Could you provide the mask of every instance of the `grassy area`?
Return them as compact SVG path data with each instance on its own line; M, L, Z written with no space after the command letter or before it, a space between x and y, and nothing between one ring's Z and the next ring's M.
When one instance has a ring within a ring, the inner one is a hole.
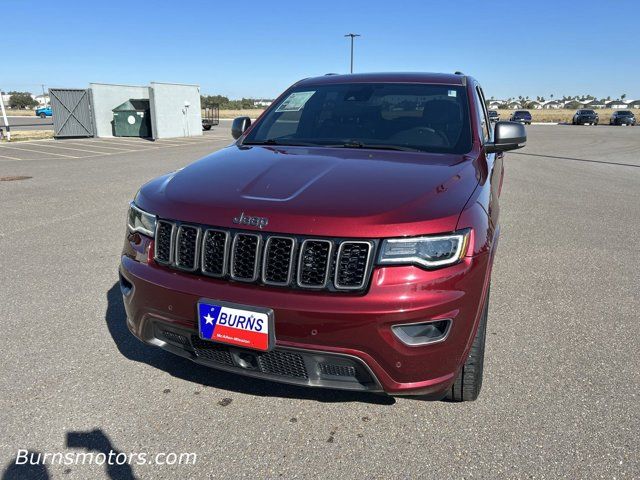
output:
M23 109L25 110L15 109L11 109L7 108L6 111L7 116L31 116L36 117L35 112L35 110L31 110Z
M220 119L231 119L242 116L247 116L253 119L257 118L261 114L263 113L264 109L249 109L245 110L220 110Z
M564 109L545 109L541 110L529 109L528 111L532 114L532 122L571 123L574 113L575 115L576 110ZM598 114L600 124L608 124L612 113L616 110L613 109L594 109ZM497 110L500 115L500 120L508 120L514 110L504 110ZM638 119L640 116L640 109L632 109Z
M11 131L11 142L17 142L21 141L34 140L49 139L53 138L53 130L33 130L31 131ZM3 137L2 143L6 143L6 137ZM6 136L6 131L4 133Z

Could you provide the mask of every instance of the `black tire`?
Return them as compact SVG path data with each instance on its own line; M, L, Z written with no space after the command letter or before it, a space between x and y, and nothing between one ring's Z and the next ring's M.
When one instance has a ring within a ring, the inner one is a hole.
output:
M206 125L202 127L204 128L203 129L206 131L207 131L211 130L212 126L210 125Z
M473 401L477 399L480 393L483 379L484 355L485 351L486 330L488 314L489 292L488 292L484 309L481 320L468 357L458 374L454 383L443 399L454 402L458 402Z
M45 119L46 118L46 114L42 113L38 116L42 119Z

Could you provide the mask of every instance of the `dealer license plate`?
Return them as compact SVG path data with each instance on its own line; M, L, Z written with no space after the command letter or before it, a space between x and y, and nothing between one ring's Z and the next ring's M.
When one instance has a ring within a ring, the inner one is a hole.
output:
M201 339L262 351L269 351L275 344L274 320L273 309L249 306L214 300L203 299L197 303L199 335Z

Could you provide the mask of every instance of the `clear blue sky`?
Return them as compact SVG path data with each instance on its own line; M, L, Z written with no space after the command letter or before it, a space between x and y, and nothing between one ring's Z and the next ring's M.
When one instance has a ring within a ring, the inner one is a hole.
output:
M327 73L348 71L349 48L345 33L356 32L363 36L356 40L355 71L465 71L481 81L488 97L591 94L601 97L627 94L627 98L640 98L640 3L636 0L525 1L505 0L410 1L370 0L324 0L315 2L284 0L209 1L61 0L2 0L0 7L5 20L0 29L0 88L38 91L42 83L52 87L85 87L90 81L135 84L159 81L201 84L202 93L226 95L230 97L273 97L299 78Z

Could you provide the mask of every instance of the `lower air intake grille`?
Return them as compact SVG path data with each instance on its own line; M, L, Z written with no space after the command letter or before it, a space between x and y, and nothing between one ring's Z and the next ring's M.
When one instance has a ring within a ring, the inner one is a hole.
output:
M167 340L184 345L189 345L189 341L188 338L182 335L169 331L165 330L161 332L163 333L162 334Z
M267 374L304 379L309 379L303 357L297 353L275 349L274 351L261 353L243 351L247 354L255 356L258 371ZM210 361L216 363L231 366L238 366L234 363L232 354L227 346L203 340L196 335L191 335L191 342L196 356Z
M323 362L319 364L321 374L328 375L346 377L356 377L356 369L354 366L346 365L341 365L326 363Z
M345 242L340 245L337 259L335 285L339 288L350 289L361 289L365 282L371 249L371 244L367 242Z
M193 335L191 338L192 345L194 349L196 356L209 360L213 362L225 365L232 366L234 365L231 354L226 346L202 340L197 336Z
M296 353L274 350L274 351L258 355L258 363L260 371L264 373L283 376L308 379L307 371L302 356Z

